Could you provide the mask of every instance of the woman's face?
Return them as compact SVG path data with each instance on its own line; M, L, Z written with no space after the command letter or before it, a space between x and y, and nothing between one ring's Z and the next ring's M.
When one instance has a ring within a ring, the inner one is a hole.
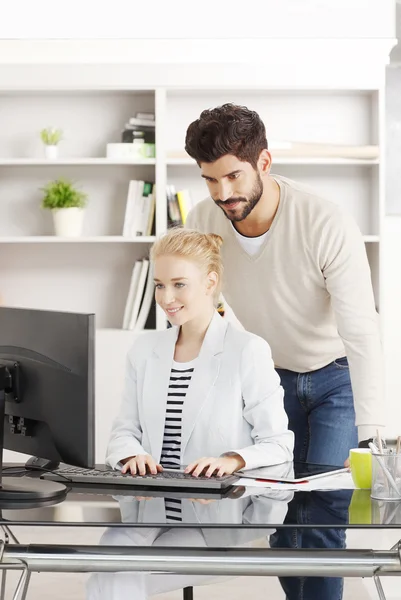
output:
M173 255L156 257L154 265L155 297L157 303L165 312L169 321L172 325L180 326L191 320L201 318L211 311L213 304L213 295L216 289L217 281L216 273L205 274L200 265L195 261Z

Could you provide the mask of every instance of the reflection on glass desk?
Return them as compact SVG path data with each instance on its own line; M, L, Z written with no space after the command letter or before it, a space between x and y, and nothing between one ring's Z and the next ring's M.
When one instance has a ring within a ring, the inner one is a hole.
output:
M31 572L93 572L88 589L88 600L110 599L109 584L122 592L117 598L143 597L132 593L135 586L144 583L139 574L149 572L173 578L179 587L196 585L200 581L191 577L246 575L259 576L300 577L307 578L374 577L378 591L381 587L379 575L401 575L401 540L389 550L361 549L345 549L343 542L347 528L368 528L399 529L401 525L401 504L387 503L371 500L369 490L338 489L315 491L291 491L284 484L274 489L266 487L234 486L227 495L208 495L201 491L188 493L169 490L135 489L129 490L118 488L106 490L97 486L72 487L64 501L51 506L32 506L28 510L1 509L1 526L5 536L0 567L24 569L21 586L26 589ZM61 538L59 544L19 544L18 531L20 525L28 525L31 537L35 526L99 527L99 541L93 545L66 544ZM321 542L317 545L290 547L281 543L280 537L291 535L294 530L305 539L316 532ZM335 545L325 542L328 538L340 540ZM168 590L149 587L153 593ZM178 575L192 578L175 580ZM288 466L282 465L284 477ZM150 578L154 584L159 578ZM128 585L127 594L122 588Z
M96 486L72 486L64 502L50 506L40 506L17 510L3 509L1 513L3 521L10 525L60 525L116 527L126 526L141 527L154 526L183 527L264 528L268 529L280 527L331 527L344 528L389 527L399 528L401 524L401 503L371 500L369 490L338 490L303 492L301 488L294 492L287 491L283 484L283 490L246 486L233 486L229 491L219 494L202 491L190 491L142 489L100 488ZM166 518L165 498L175 499L180 502L180 521L175 522ZM299 516L305 506L308 511L308 521L303 523ZM306 466L297 472L316 471L315 466ZM288 465L281 465L283 476L290 474Z

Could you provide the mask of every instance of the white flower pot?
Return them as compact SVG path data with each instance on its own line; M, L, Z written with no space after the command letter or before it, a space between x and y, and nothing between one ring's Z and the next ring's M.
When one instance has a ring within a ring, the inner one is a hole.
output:
M56 160L58 157L58 146L56 145L45 145L45 155L46 159L51 160Z
M54 209L52 210L55 232L55 236L66 237L78 237L81 235L85 210L81 208L77 208Z

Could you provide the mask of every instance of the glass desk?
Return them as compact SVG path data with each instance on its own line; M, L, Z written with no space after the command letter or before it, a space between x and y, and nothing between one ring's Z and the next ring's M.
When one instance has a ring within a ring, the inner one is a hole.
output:
M249 487L235 487L224 497L198 492L176 493L171 490L106 490L83 486L70 489L64 501L51 506L33 506L23 509L2 508L1 513L3 539L0 544L0 568L5 572L9 569L22 569L22 575L14 595L15 600L25 598L31 572L156 573L171 573L184 576L236 576L243 575L291 577L374 577L380 599L385 597L378 577L384 575L401 575L401 542L387 551L368 549L346 549L325 543L327 531L345 536L347 528L380 529L401 529L401 503L382 503L370 499L370 492L365 490L295 491ZM99 527L99 545L26 545L18 543L18 526L33 527ZM322 532L321 543L315 548L280 548L280 535L287 530L302 532L312 530ZM259 541L270 539L270 547L263 547ZM0 592L4 598L4 584Z

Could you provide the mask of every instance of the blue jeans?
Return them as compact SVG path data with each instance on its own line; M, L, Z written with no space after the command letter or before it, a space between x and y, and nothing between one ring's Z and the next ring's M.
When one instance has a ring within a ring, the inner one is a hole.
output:
M298 373L283 369L277 369L285 393L284 402L289 421L289 427L295 434L294 460L319 464L342 466L351 448L357 446L358 442L352 391L348 363L346 357L340 358L321 369L306 373ZM345 547L345 529L296 529L288 528L279 530L270 539L271 546L278 548L325 548L332 549ZM312 577L306 578L284 577L279 579L288 600L341 600L343 593L343 580L339 578L324 578ZM296 492L294 501L290 503L285 523L316 523L316 507L308 495L300 495ZM322 493L322 498L330 498Z

